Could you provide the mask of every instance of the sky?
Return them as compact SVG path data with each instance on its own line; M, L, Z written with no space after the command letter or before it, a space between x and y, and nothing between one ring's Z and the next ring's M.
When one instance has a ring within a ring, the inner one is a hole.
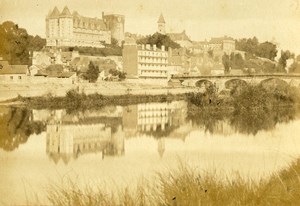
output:
M210 0L107 0L0 0L0 22L11 20L27 30L29 34L45 37L45 17L56 5L60 11L67 5L72 13L75 9L81 15L89 17L101 17L102 12L121 14L125 15L125 32L144 34L153 34L157 29L157 21L160 14L163 13L166 23L166 32L181 32L185 30L192 40L199 41L213 37L228 36L235 38L249 38L255 36L261 41L274 41L279 43L279 48L284 50L288 49L300 55L300 0Z

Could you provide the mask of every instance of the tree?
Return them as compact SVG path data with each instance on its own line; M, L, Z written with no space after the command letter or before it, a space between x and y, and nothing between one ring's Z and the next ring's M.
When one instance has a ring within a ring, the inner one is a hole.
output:
M25 29L21 28L16 24L10 21L7 21L0 24L0 56L7 60L12 64L24 64L29 65L31 64L29 56L29 51L35 50L39 50L45 46L46 41L38 36L34 37L28 34Z
M228 54L224 54L222 58L222 62L224 67L224 72L225 74L229 74L230 73L230 69L231 65L230 58Z
M84 77L90 82L96 82L99 76L99 70L98 66L96 66L91 62L90 61L88 68L88 69Z
M273 61L277 54L277 49L276 45L270 42L259 43L258 39L255 37L247 39L244 38L236 41L236 49L241 51L245 51L246 53L246 59L250 59L254 57L254 56L258 56L263 58L267 58Z
M164 45L166 48L166 49L170 48L177 49L175 48L180 48L180 45L175 42L172 40L171 40L169 36L158 33L156 33L152 35L142 39L137 40L137 43L140 44L146 44L155 45L159 48Z
M273 61L274 61L274 59L277 55L277 49L276 45L270 42L265 42L261 44L260 43L256 50L255 54L260 57L267 58Z
M126 77L126 73L124 72L122 72L116 69L110 69L109 72L112 76L117 76L120 80L124 80Z
M285 67L286 69L287 64L287 60L293 57L294 57L294 53L293 55L289 50L285 51L281 51L281 57L279 59L277 67L277 71L280 72L286 72Z
M111 45L114 47L119 47L118 40L114 38L111 38Z

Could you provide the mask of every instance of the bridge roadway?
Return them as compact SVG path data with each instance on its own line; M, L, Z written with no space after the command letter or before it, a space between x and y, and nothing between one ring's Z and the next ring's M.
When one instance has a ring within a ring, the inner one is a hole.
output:
M284 84L290 86L300 87L300 74L290 74L278 73L276 74L266 74L244 75L223 75L211 76L213 75L207 76L189 76L185 75L179 76L180 75L174 76L170 79L177 79L181 81L183 85L187 86L198 87L204 88L210 85L215 85L218 89L219 92L225 89L229 89L234 86L244 84L250 85L263 84L274 85Z

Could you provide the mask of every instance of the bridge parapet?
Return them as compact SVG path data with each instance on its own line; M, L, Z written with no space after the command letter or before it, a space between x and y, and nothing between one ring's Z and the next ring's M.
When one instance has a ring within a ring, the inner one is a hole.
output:
M291 86L300 87L300 74L259 74L257 75L230 75L208 76L173 76L172 79L178 79L182 81L183 85L187 86L202 87L207 87L208 85L212 85L216 86L218 91L221 91L229 88L225 88L231 83L232 84L237 84L238 81L240 84L255 85L259 84L263 82L272 81L279 81L277 82L284 81L287 85Z

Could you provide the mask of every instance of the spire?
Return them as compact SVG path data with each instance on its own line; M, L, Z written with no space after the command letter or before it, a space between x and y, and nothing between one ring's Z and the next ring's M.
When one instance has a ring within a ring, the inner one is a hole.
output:
M71 16L71 14L67 6L65 6L61 14L59 15L67 16Z
M50 17L56 17L60 15L60 13L57 7L55 7L50 15Z
M157 23L166 23L164 19L163 14L161 13Z

